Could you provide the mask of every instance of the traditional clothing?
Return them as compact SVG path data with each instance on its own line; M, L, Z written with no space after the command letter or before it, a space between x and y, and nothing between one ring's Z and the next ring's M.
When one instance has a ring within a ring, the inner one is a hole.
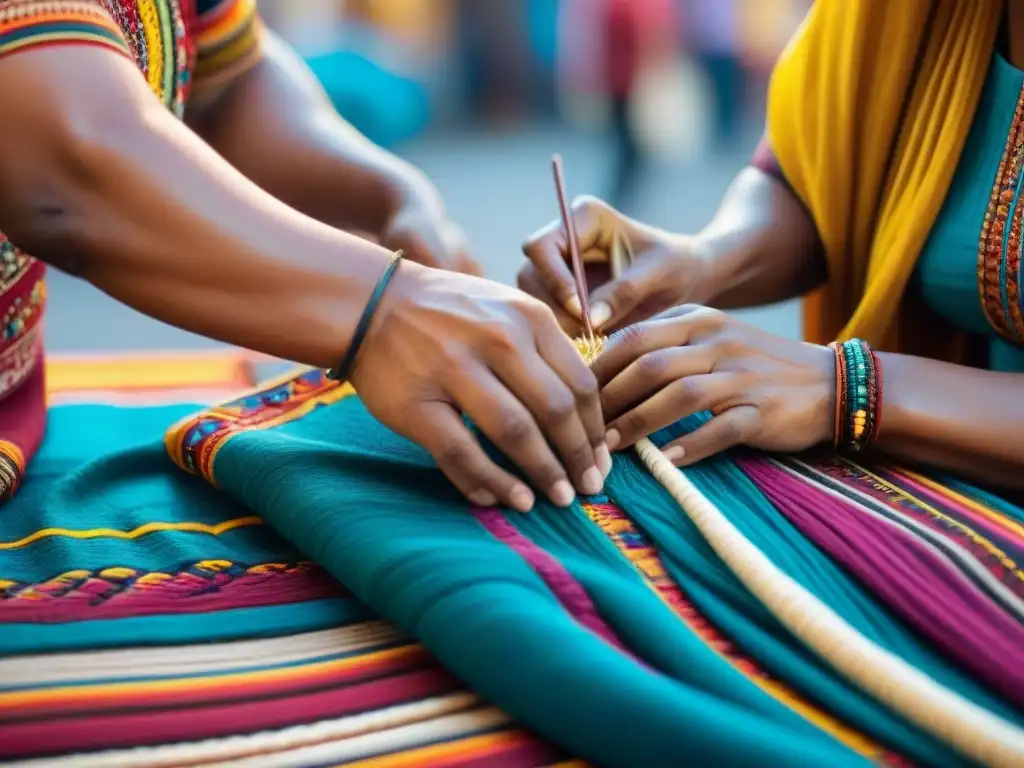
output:
M255 0L0 0L0 57L43 46L67 44L99 45L131 58L138 66L154 94L174 113L182 117L187 99L220 87L252 66L258 58L258 22ZM43 264L10 243L0 232L0 503L14 492L42 438L46 420L45 382L43 366L42 323L46 296Z
M375 422L350 387L314 370L292 373L214 407L177 393L170 403L67 401L52 374L49 432L18 493L0 515L0 758L41 765L270 765L451 766L680 765L1021 765L1024 753L1024 507L954 478L822 454L786 457L737 450L677 472L646 442L637 456L617 454L605 493L558 511L542 501L531 515L470 507L421 450ZM904 273L922 305L934 299L930 282L967 274L947 244L964 244L987 226L983 258L996 257L1002 290L979 292L979 311L992 322L997 294L1011 321L1014 206L1002 201L986 220L991 184L977 204L970 179L997 176L999 202L1015 180L987 141L1008 123L1003 96L1024 80L993 57L997 3L938 2L931 21L920 5L820 0L782 62L772 90L769 133L779 171L813 213L832 272L820 327L911 345L899 290L882 281ZM914 95L890 174L881 139L902 134L883 119L898 114L896 92ZM703 421L699 414L652 437L660 445ZM924 90L909 88L919 38L930 41L917 78ZM207 386L233 384L245 367L222 366ZM987 44L978 77L962 70ZM177 366L186 377L199 375L192 363Z

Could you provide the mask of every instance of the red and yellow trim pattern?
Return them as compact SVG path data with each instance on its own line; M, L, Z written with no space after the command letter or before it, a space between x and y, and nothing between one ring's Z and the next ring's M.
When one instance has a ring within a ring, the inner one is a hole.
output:
M299 419L316 408L337 402L356 393L350 384L330 380L322 369L310 369L297 374L291 373L265 384L239 398L189 417L172 427L165 435L165 444L170 457L181 469L201 476L215 486L213 466L218 452L229 439L241 432L268 429Z
M1014 115L990 194L979 238L977 269L978 288L981 306L990 325L1002 338L1017 344L1024 342L1024 316L1021 309L1020 280L1021 250L1021 228L1024 208L1014 202L1018 183L1024 162L1024 89L1018 97Z
M105 47L132 58L132 51L119 24L101 3L84 0L0 0L0 56L34 47L71 43L96 45Z
M255 0L198 0L196 8L198 14L192 37L197 53L196 69L194 74L195 88L201 91L220 88L250 69L261 59L260 37L262 28Z

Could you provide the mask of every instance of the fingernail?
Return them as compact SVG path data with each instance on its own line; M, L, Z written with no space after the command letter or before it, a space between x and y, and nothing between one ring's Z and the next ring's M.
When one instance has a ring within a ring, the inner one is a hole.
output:
M565 303L566 310L575 318L580 318L582 315L582 308L580 300L577 295L573 294Z
M671 446L664 451L664 456L673 463L675 463L681 460L685 457L685 450L682 446Z
M604 477L601 472L597 467L591 467L582 474L580 490L587 495L596 495L602 491Z
M570 506L574 500L576 495L570 483L566 480L560 480L553 485L549 495L552 502L558 507L563 508Z
M602 327L610 318L612 314L611 308L607 303L601 302L597 302L591 309L591 321L594 326L598 328Z
M523 485L517 485L512 490L509 498L511 506L518 511L525 513L533 509L535 502L534 495L530 489Z
M595 451L595 459L603 477L607 479L612 469L612 460L608 446L602 443Z
M609 451L615 451L620 443L621 441L621 436L617 429L611 429L606 432L606 443Z
M477 490L468 495L468 499L475 505L479 507L492 507L497 504L497 500L495 496L486 490Z

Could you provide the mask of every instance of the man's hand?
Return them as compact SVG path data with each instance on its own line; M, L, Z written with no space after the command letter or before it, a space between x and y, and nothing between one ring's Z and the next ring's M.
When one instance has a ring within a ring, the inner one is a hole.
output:
M452 482L476 505L489 506L499 502L525 512L534 505L534 496L528 485L490 459L462 418L464 413L557 507L572 503L575 489L584 494L598 494L611 467L595 377L545 305L517 290L482 279L402 263L389 287L350 378L367 407L381 422L425 448Z

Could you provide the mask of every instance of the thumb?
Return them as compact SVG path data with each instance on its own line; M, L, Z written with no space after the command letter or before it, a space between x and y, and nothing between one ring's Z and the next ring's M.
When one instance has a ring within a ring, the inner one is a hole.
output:
M648 298L658 293L660 276L657 264L650 260L638 259L617 278L593 291L589 298L591 321L595 328L600 330L613 328L627 318Z
M556 305L563 308L573 317L580 318L580 302L570 264L569 248L563 222L559 219L552 222L531 236L523 245L523 252L532 264L539 280ZM617 214L606 204L590 196L582 196L573 202L571 214L579 242L581 255L599 246L606 227L606 218Z

